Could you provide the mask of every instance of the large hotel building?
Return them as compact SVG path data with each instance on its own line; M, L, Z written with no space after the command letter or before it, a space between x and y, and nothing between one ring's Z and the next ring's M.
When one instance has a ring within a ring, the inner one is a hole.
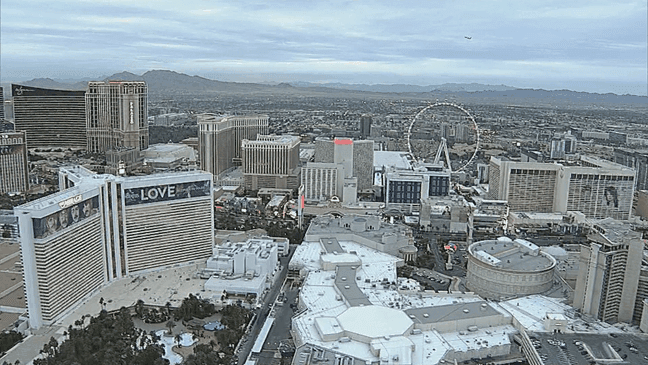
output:
M16 130L22 130L26 132L28 141L28 148L39 147L69 147L86 148L85 96L85 91L56 90L11 84L14 107L14 121Z
M316 147L315 151L314 162L319 163L340 163L343 161L349 161L351 167L347 169L347 173L354 177L357 177L357 190L369 189L373 187L373 172L374 144L373 140L353 140L346 138L337 138L332 140L320 140L316 141Z
M615 148L614 153L615 162L627 166L636 170L636 190L648 190L648 149L619 148Z
M419 166L413 170L403 170L392 168L385 169L384 178L384 188L385 204L388 209L394 208L403 209L412 209L419 210L423 201L429 197L441 197L449 195L451 188L450 182L451 178L450 172L441 165L428 164Z
M202 169L212 173L216 179L219 175L237 165L241 165L242 161L241 145L244 139L255 140L258 135L264 135L268 134L268 125L269 117L265 115L239 116L219 116L207 113L198 115L199 137L199 157Z
M310 201L316 201L330 198L335 195L341 202L350 203L355 202L359 191L373 187L373 162L374 155L373 150L374 142L370 140L354 140L347 138L336 138L332 140L318 140L315 144L314 162L308 162L301 170L301 183L305 189L305 200Z
M5 120L4 103L4 88L2 87L0 87L0 123Z
M254 190L262 188L270 188L295 189L299 187L299 153L300 139L296 136L284 135L280 136L272 135L259 135L256 140L243 139L241 148L242 154L243 174L246 188Z
M122 148L130 148L141 150L148 148L149 137L148 126L148 106L147 102L148 90L145 81L102 81L100 82L89 82L87 91L85 95L85 116L87 131L87 151L95 153L99 153Z
M128 275L206 259L211 255L213 242L213 199L211 174L203 172L166 173L137 177L118 177L111 175L97 175L81 166L61 168L59 175L60 192L15 208L14 213L18 218L30 327L35 328L54 323L109 281Z
M576 161L564 161L560 163L518 162L506 160L505 158L491 157L489 168L489 199L498 200L508 200L511 211L530 212L555 212L580 211L589 219L602 219L608 217L621 220L628 219L631 213L634 190L635 170L612 162L593 157L582 156Z
M644 241L641 232L634 231L630 223L613 220L609 218L595 222L588 235L589 243L581 245L578 276L574 296L574 306L585 314L610 323L620 322L637 323L641 321L643 309L643 302L648 299L648 266L643 264Z
M11 192L23 192L29 188L27 151L26 142L26 135L24 131L16 132L0 132L0 194Z

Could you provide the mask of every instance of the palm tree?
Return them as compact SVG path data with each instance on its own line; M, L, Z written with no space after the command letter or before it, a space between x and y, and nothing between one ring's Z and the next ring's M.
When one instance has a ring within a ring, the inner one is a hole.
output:
M176 326L175 322L173 320L169 320L166 324L166 326L168 329L168 333L171 334L172 334L172 328Z
M169 302L167 302L165 306L167 310L167 313L170 317L171 313L171 308L172 304Z

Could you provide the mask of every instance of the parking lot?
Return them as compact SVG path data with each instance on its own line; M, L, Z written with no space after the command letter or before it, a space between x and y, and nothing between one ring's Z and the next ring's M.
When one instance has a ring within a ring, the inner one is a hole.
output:
M648 365L648 338L625 334L530 334L529 336L545 365L588 365L594 362L603 363L612 363L622 365Z

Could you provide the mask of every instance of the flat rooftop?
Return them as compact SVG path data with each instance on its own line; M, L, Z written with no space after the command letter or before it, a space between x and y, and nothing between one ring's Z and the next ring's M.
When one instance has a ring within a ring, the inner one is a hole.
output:
M351 307L337 317L337 319L344 330L350 332L371 338L377 338L387 336L401 336L406 334L411 329L413 322L403 311L382 306L369 305L364 307Z
M184 144L180 143L164 143L160 144L156 144L150 145L149 146L146 150L142 151L143 153L150 152L155 152L166 153L173 152L179 150L183 150L187 148L188 148L188 146Z
M490 158L497 162L512 162L516 164L511 168L522 168L554 170L559 170L563 166L569 171L573 173L587 173L585 169L597 169L596 173L613 175L618 174L630 176L634 176L634 170L626 166L610 161L593 156L580 155L580 159L568 160L559 160L544 162L522 162L509 159L503 156L493 156Z
M346 234L351 234L373 242L377 247L386 248L381 250L396 255L398 248L413 244L412 229L408 226L398 223L392 224L382 220L381 216L353 214L348 214L341 217L333 217L329 215L319 216L311 220L304 239L306 241L311 241L329 237L339 237Z
M479 318L487 316L494 316L501 315L501 312L497 311L485 301L479 301L475 302L470 302L428 307L413 308L403 311L416 323L423 323L421 324L455 321L465 319L470 319Z
M297 248L289 266L294 269L307 269L308 273L301 288L299 305L302 312L292 319L292 327L305 347L299 344L294 360L296 364L317 364L329 358L345 359L349 364L371 362L397 355L401 362L415 364L438 364L451 349L465 354L475 351L485 355L488 348L487 341L494 346L506 346L510 344L509 336L517 331L511 324L501 325L500 316L510 317L503 310L495 308L474 294L451 294L423 292L417 283L410 283L396 276L396 265L398 258L346 239L329 243L327 238L304 242ZM497 317L492 326L456 332L439 333L435 330L416 329L416 323L423 323L429 320L436 322L451 321L461 318L475 319L489 316ZM354 255L359 261L337 265L334 270L323 270L322 255L335 255L327 252L338 251L338 255ZM372 352L372 348L380 349L379 357ZM336 340L324 340L323 336L333 336ZM423 316L426 311L436 315Z
M412 169L412 159L408 152L398 151L374 151L374 169L382 169L382 167L393 167L397 169L408 170Z
M612 218L607 218L593 222L595 225L604 229L605 233L602 234L613 243L621 243L628 239L641 239L642 236L640 232L638 232L633 229L633 225L629 222L625 221L616 220Z
M341 246L337 239L333 237L329 237L331 238L324 238L320 239L320 242L322 246L327 253L341 253L346 252Z
M266 135L260 138L263 139L252 140L248 140L248 143L255 145L265 145L288 144L297 142L301 139L297 136L289 135Z
M22 266L20 254L20 245L16 243L2 243L0 246L0 306L5 307L5 311L18 312L26 311L26 300L24 296L24 286L22 272ZM6 327L0 325L0 331Z
M555 265L555 262L540 253L536 256L523 252L518 245L512 241L505 242L497 240L486 240L477 242L469 247L470 253L479 258L480 256L479 250L498 260L497 265L492 262L488 263L506 270L519 271L525 272L538 271L548 269ZM484 259L480 261L486 262Z
M364 293L360 289L356 281L356 268L348 266L338 266L337 269L335 281L335 285L339 292L344 297L351 307L360 306L366 306L372 304Z
M564 215L563 213L552 213L530 212L511 212L508 214L516 219L514 220L544 220L562 222Z
M622 330L612 325L605 322L593 321L586 321L579 317L575 317L575 310L557 298L552 298L540 295L532 295L524 297L517 298L497 303L501 307L512 315L520 325L528 331L537 332L547 332L544 326L544 317L549 314L562 314L568 319L570 330L580 333L622 333Z

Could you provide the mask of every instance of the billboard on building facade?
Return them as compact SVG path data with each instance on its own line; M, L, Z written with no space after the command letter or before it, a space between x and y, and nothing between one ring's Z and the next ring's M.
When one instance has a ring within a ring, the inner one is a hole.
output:
M183 183L165 184L142 187L124 189L124 194L125 206L176 200L195 197L209 196L211 185L209 180L197 181Z
M59 203L60 210L43 218L32 218L34 238L39 239L45 238L52 235L61 230L76 224L98 213L99 207L99 201L97 196L81 201L81 195L77 195Z

